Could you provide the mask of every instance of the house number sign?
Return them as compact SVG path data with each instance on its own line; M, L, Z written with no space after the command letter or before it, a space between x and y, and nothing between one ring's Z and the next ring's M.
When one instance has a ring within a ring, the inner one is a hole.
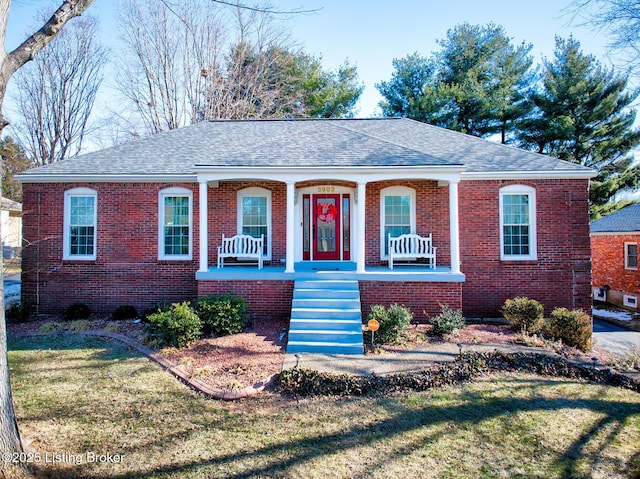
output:
M317 192L320 193L334 193L335 191L335 186L318 186L317 188Z

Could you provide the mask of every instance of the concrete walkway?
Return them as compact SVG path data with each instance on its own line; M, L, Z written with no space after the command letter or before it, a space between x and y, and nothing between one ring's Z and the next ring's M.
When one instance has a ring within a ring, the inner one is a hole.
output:
M326 372L365 375L375 374L380 375L421 370L430 366L435 362L453 361L459 353L459 349L456 344L445 342L429 343L410 350L393 352L386 352L379 354L355 355L336 355L305 353L299 353L299 357L287 352L283 365L283 369L290 369L297 365L301 368ZM540 348L534 348L510 344L484 344L480 345L463 345L463 351L491 352L497 350L511 353L518 352L540 353L546 351Z
M640 332L632 331L610 323L598 319L594 317L593 324L593 339L596 346L617 355L624 356L634 349L640 352Z

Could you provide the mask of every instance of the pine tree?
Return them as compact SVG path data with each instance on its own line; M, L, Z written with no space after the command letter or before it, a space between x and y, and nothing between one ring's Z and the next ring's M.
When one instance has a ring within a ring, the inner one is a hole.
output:
M599 209L618 193L634 188L638 183L640 168L632 166L633 160L631 152L640 142L640 131L633 128L636 111L629 108L637 95L627 92L627 78L617 75L611 70L605 69L593 56L582 53L579 42L571 37L567 40L557 37L553 61L544 61L541 86L530 98L536 109L532 116L524 122L518 137L520 146L598 170L598 175L591 183L592 216L597 215Z
M534 77L531 71L532 59L529 55L531 44L512 45L503 28L492 24L485 26L476 26L464 23L448 31L446 39L438 41L442 49L427 60L416 53L400 60L394 60L395 71L390 82L382 82L376 86L385 99L380 105L385 116L404 116L446 128L482 137L500 134L503 144L509 140L519 118L526 116L531 108L527 100Z

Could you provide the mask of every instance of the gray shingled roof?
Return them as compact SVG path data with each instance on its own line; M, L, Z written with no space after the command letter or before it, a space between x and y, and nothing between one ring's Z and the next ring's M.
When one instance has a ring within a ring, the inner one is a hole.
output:
M21 176L27 181L30 176L53 175L71 176L130 175L191 175L196 164L217 167L241 166L262 167L300 166L314 168L351 166L364 167L395 166L445 166L464 165L467 172L547 172L586 173L588 169L549 157L506 146L406 119L394 118L372 119L307 120L235 120L207 121L28 171Z
M592 233L626 232L640 232L640 203L636 203L622 209L597 220L591 222L590 229Z

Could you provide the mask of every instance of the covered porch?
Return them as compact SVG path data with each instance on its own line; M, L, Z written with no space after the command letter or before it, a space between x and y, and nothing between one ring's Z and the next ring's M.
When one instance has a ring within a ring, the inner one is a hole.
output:
M232 281L246 280L261 281L294 281L300 279L339 279L363 281L419 282L464 282L464 274L460 272L455 273L449 266L437 266L434 270L422 264L399 264L392 270L384 265L372 265L366 266L364 271L358 271L356 263L351 261L341 262L326 262L322 261L312 262L295 262L293 271L289 272L284 265L267 265L260 269L254 264L235 264L224 268L210 267L205 271L198 271L195 278L199 281L219 281L223 280Z
M265 280L293 280L311 275L327 278L336 277L360 280L385 281L461 282L465 280L460 268L458 196L461 167L368 168L351 167L319 170L304 168L240 168L222 172L217 168L214 174L206 164L196 167L199 183L199 267L196 277L197 281L246 279ZM234 199L231 195L237 192L239 205L241 194L240 185L246 190L262 190L268 197L268 218L262 232L266 239L264 267L235 264L217 268L216 250L223 234L248 234L239 218L243 213L238 206L237 216L223 224L215 224L217 202L228 204ZM390 232L398 234L405 233L432 234L439 247L439 261L434 269L418 262L398 265L393 271L388 267L387 238ZM418 185L419 191L411 194L411 222L405 220L404 230L394 230L398 225L385 225L383 190L411 189L403 185ZM320 251L320 239L316 240L316 209L327 205L328 200L338 207L327 216L335 215L336 226L332 238L337 256L326 256L326 242L323 237L324 250ZM224 185L234 191L223 196Z

